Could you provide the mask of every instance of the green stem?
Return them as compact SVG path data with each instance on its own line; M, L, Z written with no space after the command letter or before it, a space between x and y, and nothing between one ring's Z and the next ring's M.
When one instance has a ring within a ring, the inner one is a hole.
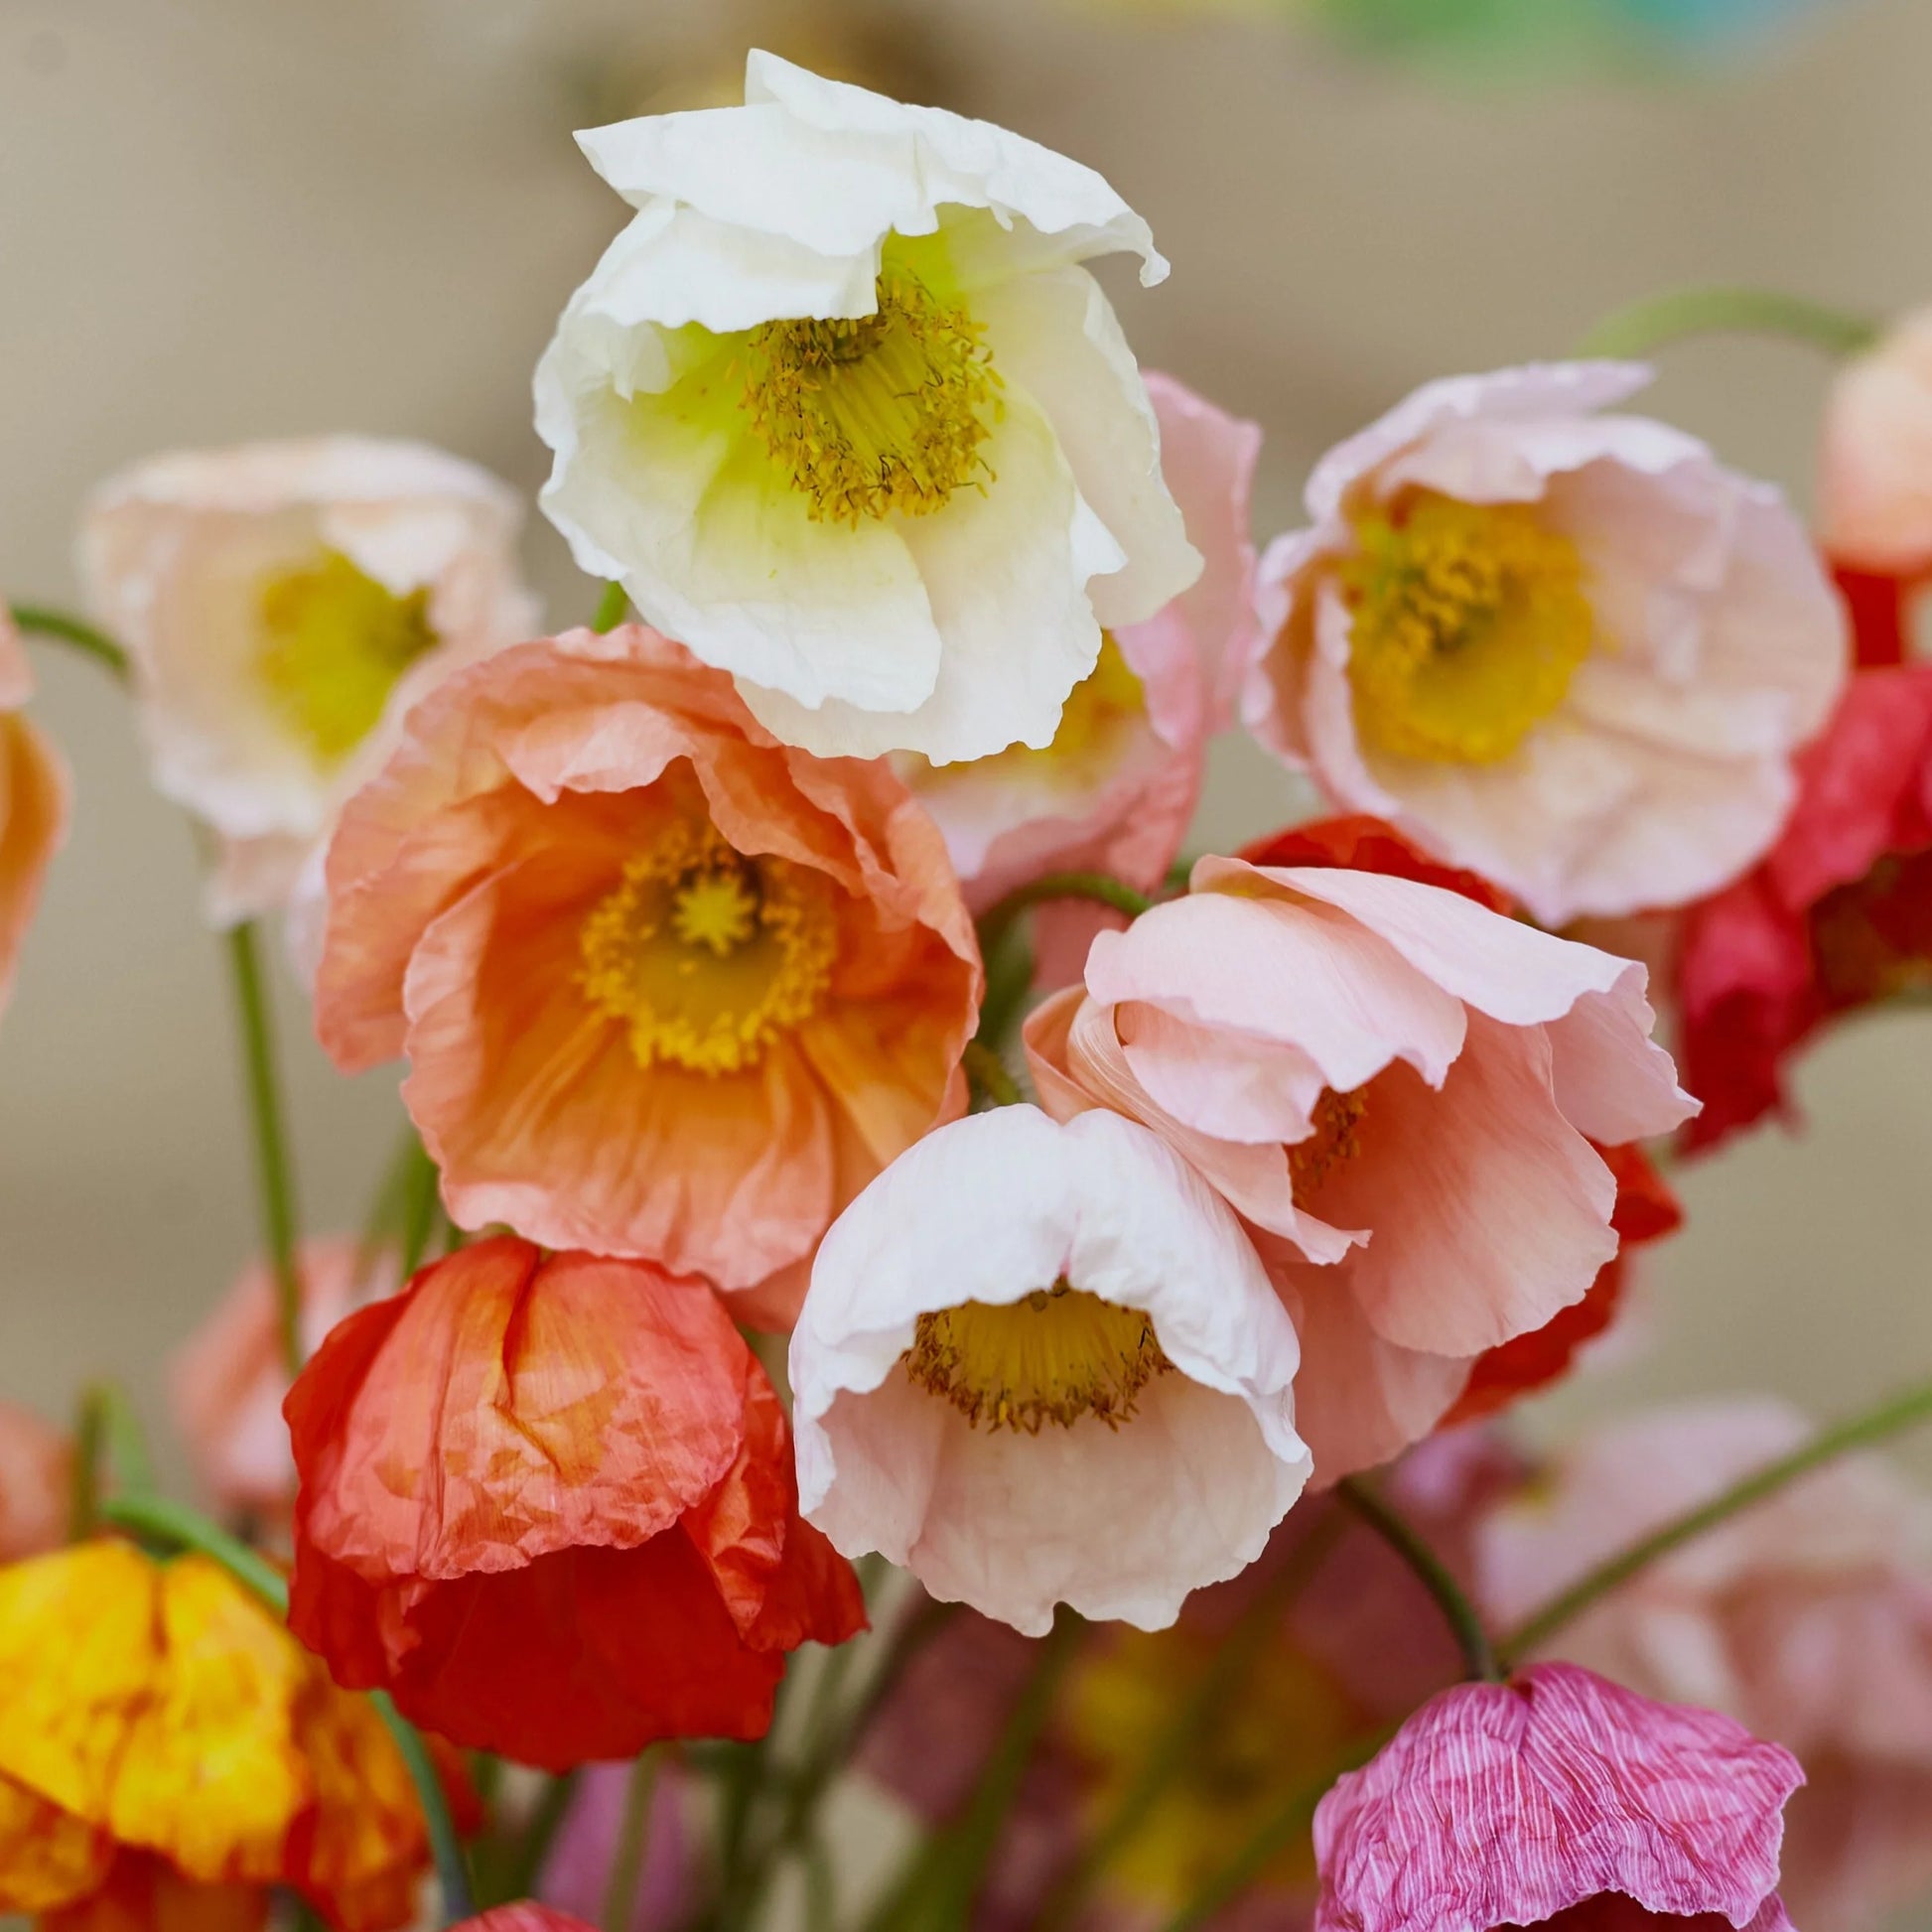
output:
M1382 1538L1407 1565L1440 1607L1461 1650L1468 1678L1499 1683L1505 1675L1478 1612L1435 1550L1381 1494L1359 1478L1349 1477L1337 1484L1336 1496Z
M301 1284L298 1265L294 1192L266 991L254 923L245 921L231 928L228 939L255 1145L262 1224L277 1292L279 1335L285 1367L291 1379L302 1371L304 1353L301 1338Z
M988 1042L976 1037L968 1042L964 1050L963 1063L970 1081L995 1105L1011 1105L1022 1102L1023 1094L1017 1082L998 1052Z
M648 1829L659 1758L655 1749L646 1749L634 1761L627 1781L620 1827L600 1913L603 1932L626 1932L633 1917L648 1845Z
M100 1467L105 1436L105 1418L97 1386L84 1390L78 1406L70 1470L69 1516L69 1541L77 1543L91 1536L97 1528L101 1486Z
M1020 888L1001 900L979 919L983 952L996 942L1021 913L1042 902L1068 898L1095 901L1136 917L1150 909L1153 901L1146 894L1107 874L1083 871L1071 871L1046 875Z
M499 1902L509 1902L530 1896L540 1879L551 1844L569 1811L580 1782L580 1772L574 1770L551 1777L534 1807L517 1844L513 1860L507 1867L507 1883Z
M1522 1660L1599 1599L1679 1548L1760 1502L1846 1452L1872 1446L1911 1427L1932 1420L1932 1383L1902 1394L1820 1435L1800 1449L1741 1479L1706 1503L1679 1516L1629 1548L1599 1564L1527 1618L1503 1639L1502 1654L1513 1663Z
M591 626L598 634L607 633L624 621L629 609L628 597L621 583L611 582L606 585Z
M102 1479L103 1462L112 1471L114 1490L121 1495L141 1497L153 1493L154 1477L146 1441L125 1391L111 1381L87 1385L78 1403L69 1496L69 1540L78 1541L95 1532L101 1517L101 1498L107 1486Z
M440 1202L440 1172L418 1138L409 1159L403 1185L403 1215L400 1251L402 1279L406 1282L422 1264L434 1229Z
M195 1511L157 1495L132 1495L113 1498L100 1505L100 1520L145 1538L203 1555L224 1568L285 1623L290 1599L287 1580L266 1559ZM440 1775L422 1735L396 1710L385 1692L373 1691L368 1696L394 1740L417 1792L443 1894L446 1922L470 1917L472 1909L468 1872Z
M13 621L22 632L69 644L93 657L104 665L118 678L125 679L129 671L128 659L122 648L102 632L81 621L45 607L11 605L10 609Z
M1723 286L1672 291L1634 303L1609 315L1587 334L1576 352L1582 357L1636 358L1687 338L1714 333L1770 335L1810 344L1834 355L1850 355L1872 345L1880 332L1869 320L1802 299L1772 292Z

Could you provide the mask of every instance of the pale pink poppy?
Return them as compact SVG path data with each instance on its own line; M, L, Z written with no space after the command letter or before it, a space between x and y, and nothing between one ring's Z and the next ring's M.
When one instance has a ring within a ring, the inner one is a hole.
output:
M174 1417L204 1492L220 1509L280 1524L293 1507L296 1473L282 1405L290 1384L283 1353L277 1286L268 1261L253 1262L171 1359L170 1380ZM302 1294L299 1333L306 1359L327 1334L351 1309L394 1292L400 1285L397 1260L391 1251L365 1255L357 1239L338 1236L303 1242L296 1258Z
M1015 889L1051 872L1094 869L1148 892L1160 884L1176 856L1199 797L1207 740L1231 721L1235 690L1255 643L1255 554L1250 534L1250 493L1262 434L1255 424L1228 415L1173 378L1149 371L1146 380L1161 428L1162 467L1192 543L1204 558L1203 576L1150 619L1106 632L1098 665L1069 695L1052 743L1039 751L1021 745L978 760L942 765L902 755L899 767L944 834L971 907L981 913ZM1045 982L1058 985L1075 976L1092 932L1119 919L1100 908L1060 901L1035 913L1035 945Z
M815 1243L846 1203L895 1156L964 1104L961 1053L977 1023L982 976L975 932L936 829L884 761L821 758L778 743L755 721L727 677L640 625L514 646L454 676L412 713L392 760L346 807L328 856L329 922L316 993L317 1034L341 1066L355 1070L407 1053L403 1098L439 1167L449 1211L466 1228L499 1221L545 1246L647 1261L759 1297L738 1314L788 1325Z
M108 480L91 495L80 530L79 559L91 609L127 647L156 784L219 835L219 864L207 893L209 917L224 923L288 905L308 858L325 839L344 800L388 755L404 712L454 668L534 631L537 613L514 556L523 507L507 486L472 464L420 444L340 436L153 457Z
M1843 1932L1884 1922L1889 1911L1932 1886L1932 1503L1880 1458L1846 1458L1735 1517L1649 1568L1561 1633L1560 1652L1656 1697L1711 1706L1793 1750L1806 1766L1810 1786L1791 1806L1783 1889L1797 1917ZM1518 1501L1493 1512L1476 1532L1481 1594L1499 1621L1515 1621L1606 1557L1805 1443L1812 1431L1800 1416L1769 1398L1712 1403L1623 1420L1588 1437Z
M1311 527L1276 540L1260 567L1262 642L1243 694L1243 718L1275 753L1313 776L1346 809L1377 815L1432 855L1503 885L1545 925L1688 902L1736 878L1771 845L1794 794L1791 754L1826 722L1849 665L1845 613L1803 528L1773 489L1723 469L1704 445L1651 419L1602 414L1648 381L1641 366L1592 363L1534 367L1432 382L1316 464L1305 496Z
M1823 421L1818 497L1820 540L1835 559L1858 570L1910 581L1932 574L1932 307L1896 321L1872 349L1846 362L1835 379Z
M69 1518L71 1453L69 1438L31 1411L10 1403L0 1403L0 1563L12 1563L58 1548L66 1539Z
M1264 868L1215 857L1195 866L1191 892L1095 940L1082 986L1054 996L1029 1019L1025 1037L1041 1105L1060 1119L1103 1106L1153 1126L1211 1181L1246 1221L1302 1337L1298 1414L1321 1483L1388 1459L1435 1427L1461 1394L1475 1360L1581 1301L1615 1250L1615 1176L1591 1143L1613 1146L1670 1130L1696 1109L1651 1034L1643 967L1541 932L1441 888L1391 876L1324 868Z
M1507 1684L1468 1683L1441 1694L1413 1716L1366 1768L1343 1776L1318 1806L1313 1828L1321 1891L1314 1932L1497 1932L1552 1923L1569 1932L1631 1932L1672 1925L1703 1932L1791 1932L1778 1890L1782 1807L1804 1776L1791 1755L1715 1713L1654 1703L1572 1664L1531 1666Z
M901 1155L849 1207L822 1242L789 1349L801 1509L848 1557L874 1550L915 1574L930 1593L1041 1635L1056 1604L1154 1629L1172 1621L1188 1590L1235 1575L1255 1558L1308 1479L1309 1454L1294 1427L1295 1333L1234 1214L1157 1135L1117 1116L1098 1113L1063 1124L1019 1104L951 1123Z
M38 906L48 864L66 836L70 804L70 787L65 764L49 740L20 712L33 693L33 673L20 637L5 605L0 602L0 1013L4 1013L12 988L22 943Z

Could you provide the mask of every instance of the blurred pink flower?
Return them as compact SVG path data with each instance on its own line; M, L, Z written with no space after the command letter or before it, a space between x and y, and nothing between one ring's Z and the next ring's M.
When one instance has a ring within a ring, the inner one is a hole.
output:
M48 739L19 712L33 694L33 675L24 647L4 603L0 603L0 1013L5 1013L22 944L39 902L47 867L66 836L70 806L70 786L64 762Z
M1723 469L1704 445L1653 420L1595 413L1624 400L1649 378L1640 366L1587 362L1433 381L1317 464L1306 492L1311 526L1272 544L1261 565L1262 642L1243 695L1243 718L1275 753L1312 775L1346 809L1378 815L1431 854L1501 884L1545 925L1684 903L1737 877L1771 844L1794 793L1790 755L1824 724L1848 668L1846 617L1807 535L1775 490Z
M1235 690L1255 639L1255 554L1250 535L1250 490L1262 434L1255 424L1226 414L1173 378L1149 371L1146 379L1161 429L1163 471L1205 568L1198 580L1150 619L1106 633L1097 667L1071 691L1052 743L1040 751L1019 745L981 759L938 766L906 755L898 761L908 784L939 823L973 910L981 913L1018 887L1053 871L1096 869L1146 892L1158 886L1176 857L1199 796L1207 740L1231 721ZM1078 902L1057 902L1035 914L1040 980L1059 985L1076 976L1091 933L1120 916Z
M1572 1664L1543 1664L1521 1672L1508 1685L1465 1683L1431 1700L1366 1767L1341 1778L1317 1809L1313 1831L1321 1887L1314 1932L1488 1932L1558 1921L1570 1932L1617 1932L1687 1920L1716 1932L1725 1922L1748 1932L1790 1932L1776 1889L1782 1807L1803 1776L1791 1754L1713 1713L1651 1702Z
M599 1925L622 1825L633 1768L628 1763L586 1765L579 1776L578 1787L546 1858L535 1888L539 1901ZM651 1786L643 1861L627 1932L663 1932L682 1923L694 1894L693 1837L683 1776L674 1764L659 1763Z
M1590 1143L1619 1144L1667 1131L1696 1109L1650 1035L1643 968L1538 931L1447 890L1401 878L1336 869L1264 868L1215 857L1195 866L1191 892L1095 940L1083 987L1055 996L1031 1016L1025 1036L1041 1105L1059 1118L1106 1107L1155 1127L1242 1215L1296 1323L1304 1353L1296 1410L1322 1483L1390 1458L1433 1429L1462 1393L1475 1360L1582 1300L1615 1250L1615 1177Z
M508 487L473 465L418 443L333 437L155 456L108 480L92 493L80 530L80 562L91 607L128 649L156 784L219 835L221 863L208 888L208 916L221 924L287 906L308 873L306 894L319 890L318 854L344 801L388 756L402 715L455 667L533 632L538 613L514 558L522 507Z
M1562 1653L1657 1697L1708 1705L1799 1754L1810 1782L1791 1808L1783 1889L1798 1917L1843 1932L1873 1924L1932 1882L1932 1501L1874 1456L1840 1460L1658 1562L1562 1633ZM1713 1403L1629 1419L1595 1432L1520 1500L1493 1513L1478 1530L1480 1592L1499 1620L1517 1620L1599 1561L1801 1445L1812 1432L1799 1415L1762 1398Z
M1894 322L1872 349L1846 362L1835 378L1824 418L1818 488L1818 520L1821 541L1834 559L1863 572L1913 582L1932 575L1932 307Z
M66 1540L69 1519L71 1449L67 1437L30 1410L10 1403L0 1403L0 1564L12 1563L56 1549Z
M203 1490L218 1509L284 1525L294 1503L296 1475L282 1404L290 1385L283 1357L275 1280L267 1260L253 1262L171 1359L170 1374L175 1420ZM349 1236L304 1241L297 1257L302 1290L301 1338L306 1357L350 1310L394 1292L400 1286L394 1254L377 1254L362 1273L360 1243Z

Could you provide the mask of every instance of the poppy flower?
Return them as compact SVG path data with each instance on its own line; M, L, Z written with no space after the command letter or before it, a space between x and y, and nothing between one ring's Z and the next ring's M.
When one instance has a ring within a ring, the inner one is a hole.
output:
M1188 1589L1235 1575L1255 1558L1308 1479L1309 1454L1294 1427L1295 1332L1233 1213L1154 1133L1103 1112L1062 1123L1017 1104L951 1123L898 1158L849 1208L822 1243L789 1351L802 1508L848 1556L876 1550L915 1575L929 1591L1039 1636L1051 1626L1055 1604L1152 1628L1171 1622Z
M661 1737L762 1735L787 1653L805 1640L839 1643L865 1623L856 1580L815 1531L798 1520L787 1428L775 1391L712 1292L650 1265L542 1251L505 1235L465 1248L420 1272L401 1295L353 1312L333 1330L289 1393L287 1412L299 1474L290 1626L345 1686L386 1688L407 1717L459 1743L550 1768L634 1754Z
M223 923L286 907L346 795L386 756L403 713L454 667L534 631L537 607L519 578L514 549L523 511L513 491L476 466L421 444L343 436L150 457L98 485L83 514L78 553L90 607L126 646L156 785L213 830L220 858L208 892L209 916Z
M71 1447L67 1436L31 1411L14 1404L0 1402L0 1564L58 1548L66 1536L70 1494Z
M32 1912L65 1924L167 1923L172 1915L238 1929L263 1920L269 1885L294 1887L340 1932L390 1932L414 1919L417 1882L430 1861L419 1802L394 1742L367 1702L341 1690L252 1594L217 1565L192 1554L163 1564L120 1541L92 1541L0 1571L0 1911Z
M578 135L593 168L638 211L567 307L536 373L536 424L556 461L539 500L586 572L621 582L640 614L733 677L759 721L785 741L836 757L914 751L942 762L1050 743L1069 692L1096 667L1103 629L1149 620L1201 571L1162 473L1160 431L1139 369L1087 260L1124 250L1140 255L1146 284L1168 273L1145 224L1093 171L988 123L899 102L753 51L741 106L649 116Z
M329 857L330 920L315 994L318 1034L339 1064L353 1070L407 1052L406 1104L439 1166L449 1211L466 1228L499 1222L546 1246L651 1260L738 1292L771 1283L766 1318L788 1321L812 1247L839 1210L897 1152L964 1103L959 1058L976 1023L981 979L977 938L936 828L884 764L821 759L776 742L753 720L725 677L639 625L516 646L449 680L410 716L397 755L346 808Z
M33 673L20 637L5 605L0 602L0 1014L8 1003L25 934L37 909L48 865L66 836L70 806L70 786L65 765L49 740L20 712L33 693Z
M1673 1925L1704 1932L1790 1932L1777 1889L1783 1805L1804 1777L1794 1757L1716 1713L1652 1702L1572 1664L1533 1665L1506 1684L1462 1684L1424 1705L1366 1767L1343 1776L1322 1800L1313 1824L1320 1887L1313 1932L1509 1932L1550 1922L1569 1932L1628 1932Z
M1723 469L1702 444L1653 420L1600 414L1649 380L1640 366L1587 363L1533 367L1432 382L1315 465L1306 495L1311 527L1276 540L1261 563L1262 642L1243 697L1244 719L1275 753L1312 776L1342 809L1376 814L1437 859L1490 878L1547 926L1691 901L1736 878L1772 844L1795 792L1791 755L1824 725L1848 668L1845 615L1806 532L1773 489Z

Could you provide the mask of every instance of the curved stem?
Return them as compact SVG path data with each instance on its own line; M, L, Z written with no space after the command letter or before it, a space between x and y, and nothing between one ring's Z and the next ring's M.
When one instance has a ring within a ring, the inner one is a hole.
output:
M222 1566L284 1623L288 1614L289 1588L286 1578L259 1554L191 1509L159 1496L116 1497L100 1505L100 1520L148 1539L200 1554ZM440 1775L420 1732L399 1714L386 1694L377 1690L368 1695L399 1750L421 1802L426 1831L441 1883L447 1922L470 1916L472 1908L468 1872Z
M998 1052L987 1042L977 1037L967 1042L963 1055L963 1064L971 1082L995 1105L1012 1105L1022 1101L1023 1095L1017 1082Z
M1153 902L1146 894L1109 875L1084 870L1049 874L1020 888L1001 900L980 919L983 949L1024 911L1039 903L1062 898L1086 899L1103 904L1134 917L1149 910Z
M1771 335L1813 345L1831 354L1843 356L1867 348L1878 337L1878 327L1868 320L1800 298L1765 291L1720 286L1672 291L1631 304L1599 322L1578 346L1579 356L1613 358L1639 357L1683 339L1713 333Z
M1491 1682L1500 1682L1505 1675L1478 1612L1433 1548L1376 1490L1358 1478L1350 1477L1338 1483L1335 1494L1400 1556L1441 1608L1462 1653L1468 1678Z
M1502 1653L1511 1663L1519 1661L1604 1596L1665 1556L1848 1451L1870 1446L1932 1418L1932 1383L1894 1398L1814 1438L1810 1443L1735 1483L1706 1503L1683 1514L1624 1551L1602 1562L1528 1617L1502 1640Z
M253 922L242 922L231 929L228 938L255 1144L262 1224L277 1291L279 1335L285 1366L291 1379L302 1370L304 1355L301 1339L301 1285L298 1265L294 1193L265 986Z
M114 1382L96 1382L83 1388L77 1407L69 1492L69 1541L77 1542L94 1533L102 1515L103 1464L112 1472L112 1488L122 1496L147 1497L154 1491L154 1476L146 1439L124 1389Z
M621 584L611 582L606 585L591 626L599 634L607 633L623 621L629 610L629 600Z
M634 1760L627 1780L620 1826L601 1906L600 1921L604 1932L627 1932L633 1916L648 1844L648 1828L659 1757L655 1749L647 1749Z
M14 623L22 632L65 643L76 648L105 665L116 677L126 679L129 671L128 659L122 648L102 632L81 621L48 608L13 604L9 607Z

